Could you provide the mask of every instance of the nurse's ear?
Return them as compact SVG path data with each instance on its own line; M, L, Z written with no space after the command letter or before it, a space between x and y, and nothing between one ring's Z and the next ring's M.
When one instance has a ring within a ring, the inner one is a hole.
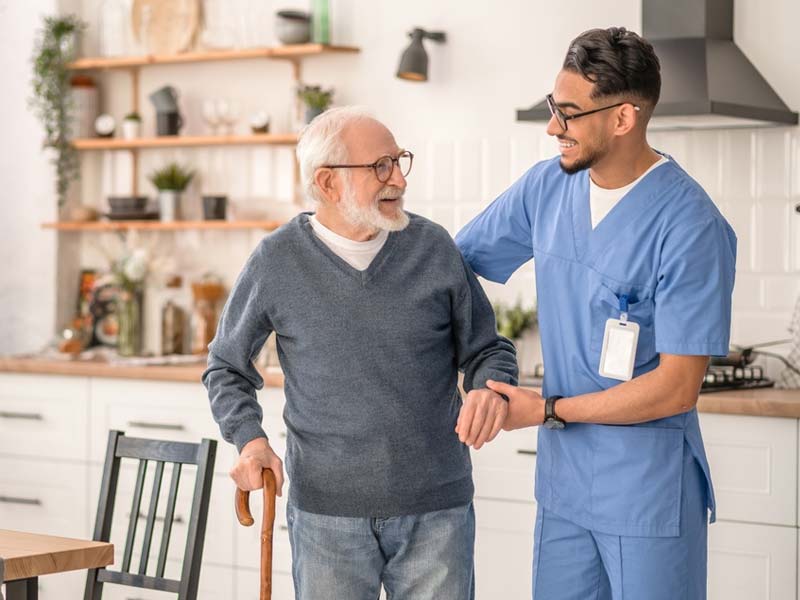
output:
M634 129L640 121L640 108L632 103L626 102L618 107L615 111L614 134L620 136L625 135Z

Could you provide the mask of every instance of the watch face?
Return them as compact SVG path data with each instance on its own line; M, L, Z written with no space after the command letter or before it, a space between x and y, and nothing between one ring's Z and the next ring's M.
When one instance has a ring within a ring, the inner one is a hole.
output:
M548 429L553 430L564 430L565 426L564 422L558 419L550 418L552 419L548 419L544 422L544 426Z

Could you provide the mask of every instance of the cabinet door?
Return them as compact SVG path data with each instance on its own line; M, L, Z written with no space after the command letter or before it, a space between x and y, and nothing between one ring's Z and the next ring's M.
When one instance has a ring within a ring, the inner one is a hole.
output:
M793 526L797 525L798 456L797 419L740 416L704 413L699 416L716 495L718 518L725 520Z
M235 572L236 600L259 600L260 580L260 573L258 569L237 569ZM272 581L272 600L295 600L293 580L290 573L283 573L273 572Z
M0 377L0 454L37 458L47 458L57 461L74 460L83 461L87 460L88 379L80 377L67 377L2 373Z
M88 476L86 465L60 464L56 467L48 460L39 460L12 458L0 458L0 529L8 529L68 537L85 538L89 535L86 500Z
M797 528L791 527L726 522L722 521L709 526L708 595L709 600L787 600L796 598L797 541Z
M205 388L200 384L174 382L109 379L92 379L90 383L91 411L90 455L93 462L103 463L109 429L123 430L130 437L184 441L196 443L205 437L218 440L215 472L226 475L234 463L237 454L233 445L222 441L218 427L212 417Z
M534 502L534 476L536 460L537 436L537 428L528 428L509 432L501 432L495 439L476 451L471 451L476 497L530 502Z
M533 551L533 531L535 522L536 504L475 499L476 521L476 547L475 551L476 571L476 598L497 599L526 599L531 597L531 582Z

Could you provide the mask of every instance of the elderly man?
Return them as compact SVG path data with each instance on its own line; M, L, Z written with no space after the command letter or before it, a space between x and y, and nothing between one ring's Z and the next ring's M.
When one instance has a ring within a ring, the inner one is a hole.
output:
M251 362L273 330L285 378L288 474L291 480L287 512L293 556L293 572L297 599L375 600L382 584L392 600L465 599L474 597L473 557L474 537L473 489L468 444L477 447L496 436L508 411L505 398L485 388L487 379L516 384L517 368L513 345L496 333L493 311L481 287L446 231L428 220L403 211L403 195L414 155L398 146L386 126L355 108L337 108L322 114L303 132L297 150L305 192L316 201L316 213L302 213L259 244L236 281L220 321L203 380L224 439L235 444L241 455L230 474L240 489L260 488L262 467L274 470L280 491L283 481L282 465L260 425L262 413L254 394L264 383ZM461 369L467 394L463 404L456 383Z

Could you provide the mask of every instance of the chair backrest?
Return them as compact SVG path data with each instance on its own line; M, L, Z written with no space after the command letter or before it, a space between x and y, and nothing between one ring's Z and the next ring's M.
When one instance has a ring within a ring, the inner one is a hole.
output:
M126 437L123 432L111 430L109 434L93 540L109 542L122 458L139 460L121 566L117 572L104 568L89 570L85 591L84 600L100 600L104 582L177 593L178 600L196 600L216 451L216 441L204 438L200 444ZM180 579L164 577L182 469L183 465L196 465L197 468ZM163 520L163 527L155 574L147 575L154 529L156 525L161 486L166 464L172 466L171 477ZM141 507L149 462L155 463L152 489L146 514ZM141 554L138 567L131 565L139 519L145 519L144 533L141 537Z

